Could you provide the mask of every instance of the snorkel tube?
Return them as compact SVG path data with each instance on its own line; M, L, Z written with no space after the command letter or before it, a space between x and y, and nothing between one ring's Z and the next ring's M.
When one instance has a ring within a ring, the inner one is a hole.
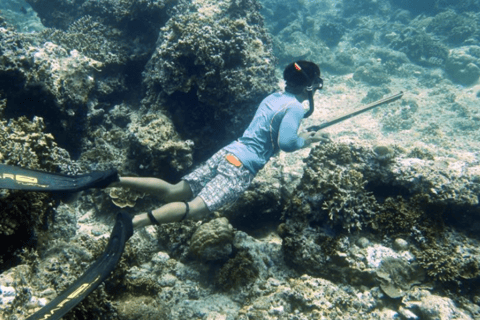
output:
M303 118L307 118L313 114L314 110L314 102L313 97L314 93L313 90L308 90L307 88L308 92L309 108L309 109L305 114Z
M315 91L323 88L323 80L319 77L313 81L312 85L311 85L307 87L306 88L308 95L309 104L309 108L308 112L304 115L304 118L307 118L313 114L314 110L314 99L313 99Z
M304 83L303 86L300 84L296 86L295 90L289 90L296 94L303 92L304 89L306 89L308 95L309 105L309 110L305 113L304 118L306 118L313 114L314 110L314 101L313 97L316 90L322 89L323 85L323 81L320 77L320 71L316 65L310 62L303 61L299 61L293 63L294 70L302 75L306 83L306 88ZM317 71L309 72L314 74L308 75L305 71L300 65L301 62L306 63L310 63L316 67Z

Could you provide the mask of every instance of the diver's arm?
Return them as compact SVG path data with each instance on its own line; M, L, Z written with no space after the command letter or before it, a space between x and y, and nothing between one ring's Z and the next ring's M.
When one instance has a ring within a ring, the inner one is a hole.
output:
M305 146L307 142L304 138L299 136L297 132L304 114L303 109L299 108L291 108L287 110L287 111L281 122L279 130L278 140L278 144L281 150L288 152L292 152L297 150Z

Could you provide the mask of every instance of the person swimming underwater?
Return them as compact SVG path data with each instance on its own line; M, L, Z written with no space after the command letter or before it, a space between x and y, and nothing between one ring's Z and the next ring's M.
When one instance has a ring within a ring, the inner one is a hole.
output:
M135 228L145 227L152 224L156 225L188 219L200 220L207 214L214 211L227 204L232 203L246 190L257 173L269 160L272 156L280 151L292 152L308 146L312 143L323 140L323 135L318 132L309 132L298 134L298 130L303 119L311 115L314 110L313 96L316 90L321 89L323 85L320 69L315 63L301 60L290 64L285 68L283 75L286 85L285 91L273 93L265 98L260 104L249 126L240 138L221 149L202 165L182 178L177 184L171 184L161 179L155 178L129 177L121 177L109 187L126 187L156 195L167 204L152 211L134 216L133 223ZM308 99L310 104L309 110L305 112L302 102Z

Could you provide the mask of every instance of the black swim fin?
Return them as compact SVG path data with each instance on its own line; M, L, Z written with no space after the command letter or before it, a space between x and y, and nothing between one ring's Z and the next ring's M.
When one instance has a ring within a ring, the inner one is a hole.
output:
M105 171L95 171L90 173L75 176L51 173L2 164L0 164L0 189L4 189L47 192L76 192L92 188L105 188L110 184L119 180L117 169L112 169Z
M132 220L127 213L121 211L117 216L115 225L111 234L110 239L104 252L85 272L81 277L76 280L73 284L48 304L34 314L27 318L27 320L54 320L59 319L79 303L102 283L110 274L114 269L122 254L127 240L133 235L133 227Z

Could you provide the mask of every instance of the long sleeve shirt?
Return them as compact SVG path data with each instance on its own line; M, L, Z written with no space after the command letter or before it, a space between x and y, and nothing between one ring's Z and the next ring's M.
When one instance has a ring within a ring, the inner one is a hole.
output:
M298 129L305 112L302 105L292 93L285 92L271 94L263 100L259 106L253 119L249 126L241 137L224 148L226 150L237 157L249 171L255 175L268 161L273 155L281 150L288 152L293 152L303 147L305 143L304 139L300 138L297 134Z

